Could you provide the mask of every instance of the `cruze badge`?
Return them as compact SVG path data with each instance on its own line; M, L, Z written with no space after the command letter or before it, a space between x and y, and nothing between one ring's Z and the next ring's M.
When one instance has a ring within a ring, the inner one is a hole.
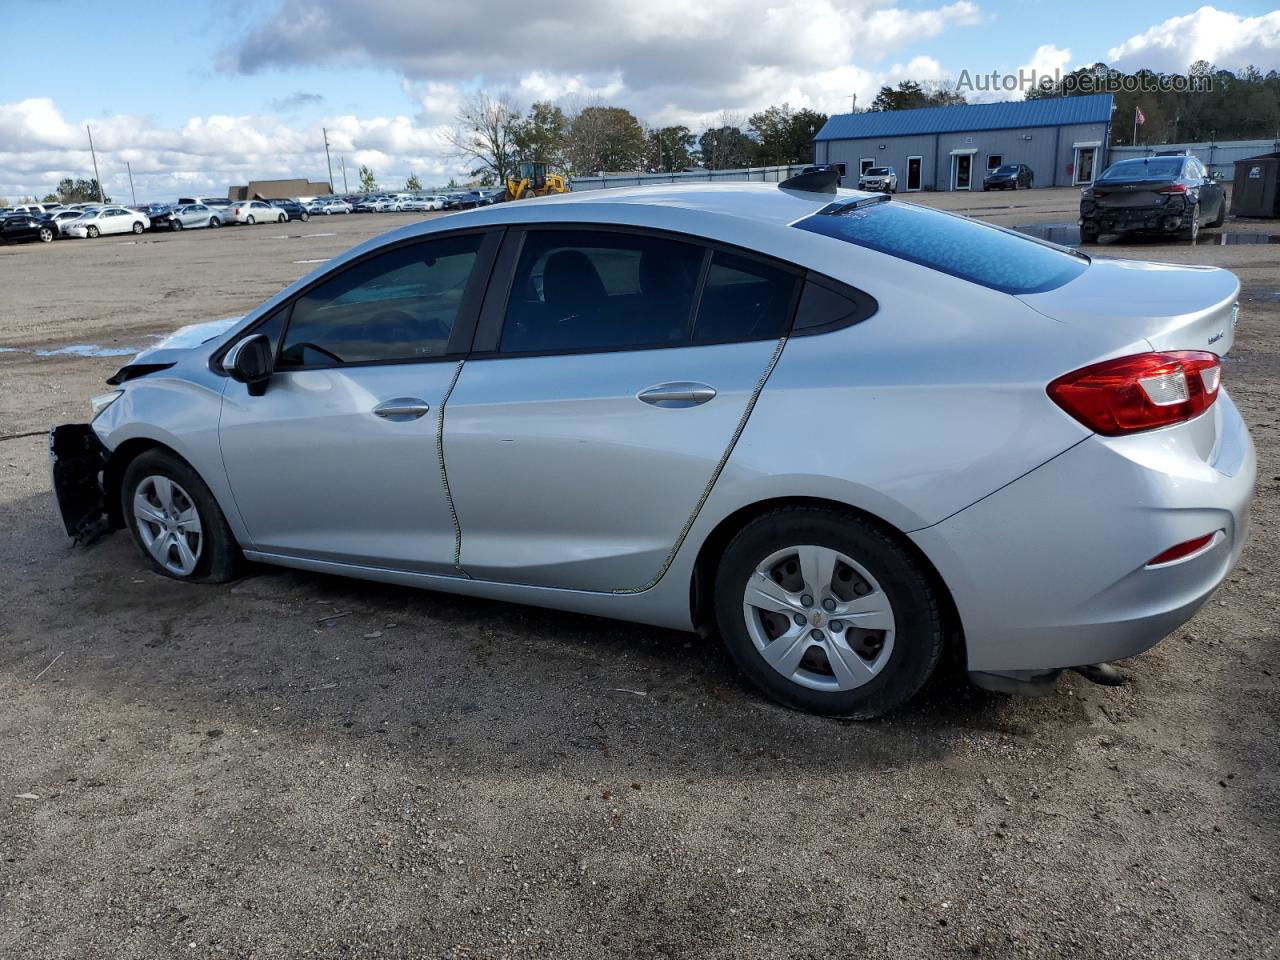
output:
M1224 337L1224 332L1219 330L1219 332L1208 338L1208 344L1211 345L1219 341Z

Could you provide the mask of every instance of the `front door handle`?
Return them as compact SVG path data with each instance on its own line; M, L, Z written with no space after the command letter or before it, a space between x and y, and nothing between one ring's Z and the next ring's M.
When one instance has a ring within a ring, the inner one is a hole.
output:
M375 406L372 412L379 417L398 422L418 419L428 413L430 408L427 402L418 398L402 397L388 400Z
M714 388L704 383L696 382L682 381L665 383L653 386L641 391L637 396L639 400L661 408L685 408L700 405L714 398L717 392Z

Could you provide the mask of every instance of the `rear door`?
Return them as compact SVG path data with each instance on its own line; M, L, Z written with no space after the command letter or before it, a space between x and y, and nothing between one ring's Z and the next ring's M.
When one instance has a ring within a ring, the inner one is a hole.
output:
M789 328L799 285L799 272L784 265L675 236L596 228L539 227L508 233L483 310L475 348L449 398L444 431L444 458L462 535L462 568L474 578L595 591L638 591L656 582L727 456Z

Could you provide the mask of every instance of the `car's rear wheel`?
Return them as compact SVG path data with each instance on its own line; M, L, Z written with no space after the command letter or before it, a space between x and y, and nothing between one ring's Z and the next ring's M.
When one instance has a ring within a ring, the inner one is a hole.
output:
M122 514L128 522L136 544L156 572L178 580L213 583L225 582L235 577L242 560L242 555L221 511L207 487L191 467L175 456L162 450L149 450L133 460L125 470L121 491Z
M310 215L305 211L300 214L299 218L300 222L305 222L309 221Z
M136 235L140 235L144 232L144 228L143 224L139 221L135 221L132 225L132 232Z
M217 228L221 226L221 222L217 217L213 217L209 219L208 228Z
M1192 209L1190 226L1178 232L1179 239L1195 242L1198 237L1200 226L1200 206L1198 201Z
M246 224L250 225L254 225L256 222L254 215L249 215L246 219Z
M97 238L100 234L99 228L91 225L86 228L86 236L89 238Z
M277 223L285 223L288 219L286 214L282 213L277 217Z
M824 508L795 506L776 509L749 523L731 542L720 561L715 580L716 624L729 652L741 671L770 697L790 707L832 716L871 718L891 710L918 692L932 673L944 649L945 623L937 592L919 561L889 532L857 515Z
M41 227L38 234L38 237L41 242L48 243L54 239L54 235L52 229L48 227Z
M1096 231L1090 231L1082 228L1080 232L1080 241L1082 245L1090 245L1098 243L1099 235Z

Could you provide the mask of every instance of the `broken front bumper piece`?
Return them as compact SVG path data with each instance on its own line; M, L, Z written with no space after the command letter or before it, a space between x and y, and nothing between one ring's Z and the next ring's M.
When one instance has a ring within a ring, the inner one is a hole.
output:
M109 454L89 424L64 424L50 430L49 443L53 487L66 532L77 541L87 545L112 529L113 524L106 508L102 474Z

